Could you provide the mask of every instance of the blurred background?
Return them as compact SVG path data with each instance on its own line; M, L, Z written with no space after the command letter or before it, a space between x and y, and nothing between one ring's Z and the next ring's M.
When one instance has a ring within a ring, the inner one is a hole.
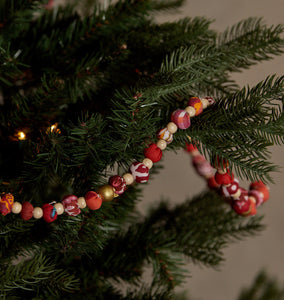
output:
M284 155L283 148L275 146L271 148L271 160L282 168L279 173L271 174L276 184L270 185L271 199L257 211L264 216L263 223L267 225L267 229L256 237L247 239L231 246L225 250L225 261L219 270L209 269L205 267L199 267L189 263L188 268L192 276L186 282L178 291L185 289L190 291L189 293L194 299L213 300L235 300L241 288L250 284L259 270L263 268L267 269L270 275L274 276L284 284L284 262L283 258L284 252L284 242L283 238L284 226ZM220 32L239 21L248 17L263 17L263 21L269 25L283 23L284 0L216 0L212 1L206 0L186 0L186 4L177 13L169 15L157 15L158 20L162 22L177 20L186 16L204 16L213 20L212 28ZM144 190L144 199L140 206L141 210L146 211L149 207L160 199L161 195L170 200L173 204L181 202L188 197L194 196L206 188L204 180L195 173L191 165L190 157L183 150L175 154L166 152L162 161L164 168L161 173L154 176ZM279 75L283 74L284 56L283 56L255 66L245 72L232 75L240 86L253 85L264 79L267 75L275 73ZM242 182L243 187L248 188L249 182Z

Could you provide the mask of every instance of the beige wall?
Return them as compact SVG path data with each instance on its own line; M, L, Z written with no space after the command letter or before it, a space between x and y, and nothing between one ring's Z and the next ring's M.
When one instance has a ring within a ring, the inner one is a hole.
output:
M284 213L284 174L282 169L281 173L273 174L275 185L271 185L271 198L258 212L265 215L264 221L268 228L258 236L233 245L224 251L226 260L219 271L188 265L192 276L185 285L183 289L189 289L191 295L197 297L194 299L215 300L226 300L235 299L241 287L249 284L260 269L266 267L271 274L275 276L284 283L284 263L283 259L284 249L283 237L284 223L283 219ZM284 0L217 0L213 1L205 0L187 0L185 7L178 13L169 17L159 16L162 21L175 20L185 16L205 16L216 20L212 27L219 31L245 18L252 16L263 16L266 24L275 24L283 22ZM181 202L188 196L194 195L205 188L204 181L197 176L192 169L189 156L182 151L176 155L172 153L166 153L163 159L165 169L151 180L145 189L143 202L140 208L145 209L162 195L169 198L175 203ZM241 74L236 74L234 77L240 85L254 84L264 79L267 75L275 73L283 74L284 56L271 61L260 64ZM284 168L283 148L272 147L272 161ZM243 183L244 187L248 187L248 183Z

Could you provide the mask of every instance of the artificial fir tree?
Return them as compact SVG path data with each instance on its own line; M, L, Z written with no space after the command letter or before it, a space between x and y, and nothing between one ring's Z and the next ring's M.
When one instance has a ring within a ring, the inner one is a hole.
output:
M253 88L240 88L230 79L230 74L282 53L282 25L267 27L260 19L253 18L242 21L220 35L209 28L211 21L200 17L183 19L177 22L156 24L152 16L153 12L176 9L183 1L120 1L103 8L95 1L83 1L62 7L53 6L53 1L0 1L0 79L1 119L0 176L1 188L0 285L1 297L9 299L76 299L83 296L89 299L168 299L173 297L173 288L182 282L187 273L183 265L185 259L211 266L217 266L222 260L222 249L233 240L252 235L262 229L261 216L244 218L235 213L216 191L205 192L173 208L162 202L144 218L134 208L139 201L143 201L141 191L143 184L128 184L125 192L114 198L107 199L109 176L126 174L133 161L142 162L150 144L157 142L156 130L166 127L173 111L187 106L188 99L193 96L213 96L216 102L191 120L191 127L175 132L173 141L163 151L173 151L184 146L190 140L216 167L216 162L226 161L237 176L251 181L262 180L267 183L275 166L268 161L269 155L268 147L275 143L282 144L284 140L283 97L283 77L269 76ZM71 216L66 213L59 215L63 199L78 202L77 196L81 198L81 213ZM271 286L263 274L256 281L256 287L266 282L264 294L267 299L283 296L283 291ZM149 285L142 284L144 267L150 264L153 268L153 278ZM7 213L7 194L14 196L13 213ZM129 283L129 290L122 292L115 281ZM250 299L257 288L242 294L241 299ZM161 164L155 164L150 171L151 175L160 171ZM45 204L50 211L48 216L43 209ZM87 207L82 204L86 199Z

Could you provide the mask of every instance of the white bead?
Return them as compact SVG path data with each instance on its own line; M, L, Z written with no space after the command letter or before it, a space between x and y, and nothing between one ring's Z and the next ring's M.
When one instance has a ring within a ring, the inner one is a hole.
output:
M167 128L170 133L174 134L177 130L178 129L177 125L173 122L169 122L167 125Z
M21 212L22 208L22 204L18 202L14 202L13 204L12 211L14 214L17 214Z
M206 109L209 105L209 101L206 99L201 99L202 105L203 105L203 109Z
M187 106L185 109L185 110L189 115L190 117L194 117L196 112L194 107L190 106Z
M147 169L151 169L153 165L153 163L151 159L147 158L146 158L141 162L147 167L149 168Z
M162 150L164 150L167 146L167 145L166 141L162 140L159 140L156 145L158 145L156 146Z
M56 203L54 206L58 215L60 215L64 213L64 208L62 204L60 203Z
M35 219L39 219L43 216L43 212L42 208L38 207L35 207L33 210L33 216Z
M79 208L83 209L84 208L87 206L86 202L84 197L80 197L79 196L78 201Z
M122 176L124 179L126 183L126 185L131 185L134 181L134 179L132 175L133 174L127 173Z

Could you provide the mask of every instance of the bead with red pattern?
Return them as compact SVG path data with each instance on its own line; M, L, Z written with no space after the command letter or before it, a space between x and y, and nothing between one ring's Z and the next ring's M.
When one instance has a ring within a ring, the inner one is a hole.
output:
M240 215L245 216L249 215L251 212L252 207L251 202L248 197L248 193L247 192L243 192L237 200L233 199L232 206L236 213Z
M109 178L109 185L110 185L115 188L115 193L119 195L124 193L126 189L126 183L123 177L122 177L118 175L114 175Z
M223 196L227 197L231 197L229 196L236 194L239 188L239 183L237 181L233 181L230 185L226 186L222 185L221 191Z
M47 204L44 204L42 208L43 210L43 219L47 222L49 223L55 221L57 218L57 214L56 209L53 205L49 204L45 203Z
M203 106L201 101L200 98L196 97L191 97L188 101L188 106L190 106L194 108L195 110L195 116L197 116L203 112Z
M145 183L148 181L149 177L149 171L148 167L146 167L143 163L139 162L136 162L132 164L129 169L134 179L137 183Z
M7 194L2 195L0 199L0 213L4 216L11 212L12 210L13 205L14 201L14 197L11 193L7 193Z
M205 98L207 101L208 99L209 105L213 105L215 103L215 99L214 98L210 96L206 96Z
M62 202L64 209L65 213L70 216L77 216L81 212L78 201L78 197L74 195L67 195L63 198Z

